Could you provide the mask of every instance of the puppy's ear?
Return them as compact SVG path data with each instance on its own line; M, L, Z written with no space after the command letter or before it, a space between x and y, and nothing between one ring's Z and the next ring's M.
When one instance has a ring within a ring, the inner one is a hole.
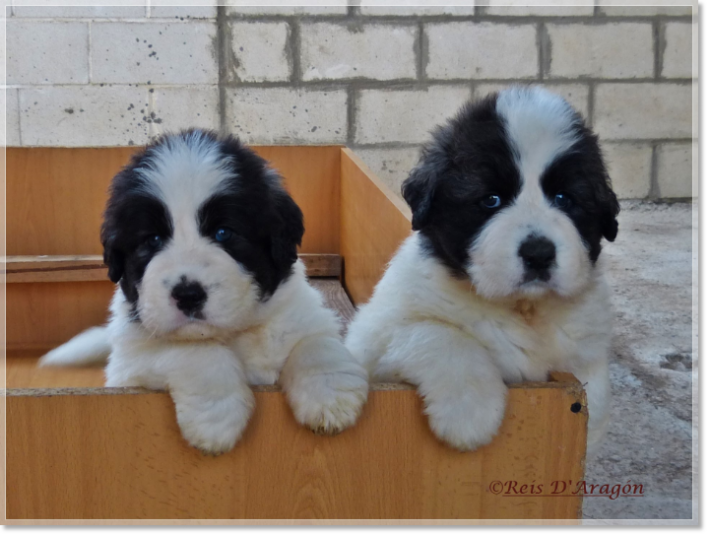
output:
M412 170L407 179L403 182L401 191L403 197L410 207L412 211L412 226L413 230L419 230L426 226L429 221L429 217L432 203L435 193L437 178L437 166L425 161L425 158Z
M135 171L148 149L143 149L132 156L130 162L113 177L109 190L109 194L103 218L100 235L103 251L104 264L108 266L109 279L114 283L118 283L123 276L125 269L125 254L117 248L118 244L120 226L118 222L122 219L121 212L121 206L131 206L122 202L138 182Z
M610 242L614 241L618 232L618 223L616 218L620 211L620 207L617 197L612 188L612 182L607 170L607 166L600 147L598 137L590 132L587 128L582 127L585 134L587 153L590 157L585 168L589 174L594 193L601 235Z
M424 146L419 162L402 185L402 195L412 210L412 230L420 230L430 223L431 209L439 181L448 170L450 163L449 155L453 133L453 129L449 124L435 128L433 132L433 140Z
M613 242L617 236L618 228L617 216L620 210L620 207L616 195L608 185L607 191L601 203L601 230L602 234L608 241Z
M612 243L615 239L618 232L618 225L617 218L620 208L616 195L612 189L610 177L604 169L602 174L599 174L599 179L596 184L595 189L596 202L598 209L600 229L602 236Z
M110 280L114 283L118 283L123 275L125 267L125 256L113 245L114 241L106 231L106 225L102 229L102 241L104 249L103 257L104 261L108 268L108 275Z
M271 242L271 255L277 267L281 270L287 270L297 261L297 248L301 243L304 232L303 216L302 211L286 191L279 185L274 185L272 189L272 198L274 213L274 223Z

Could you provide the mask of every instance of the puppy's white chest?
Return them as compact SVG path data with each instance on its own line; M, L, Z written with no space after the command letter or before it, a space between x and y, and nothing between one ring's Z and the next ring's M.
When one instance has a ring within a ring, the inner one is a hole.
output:
M563 323L562 315L551 314L537 303L526 300L520 300L501 315L496 315L480 325L476 335L481 338L500 368L504 378L507 382L526 381L544 381L549 371L563 366L564 362L572 359L577 352L577 343L569 337Z
M287 357L287 351L282 341L271 332L267 327L262 325L252 328L241 333L231 342L230 346L236 355L243 363L249 384L254 385L260 385L273 384L277 382L280 370Z

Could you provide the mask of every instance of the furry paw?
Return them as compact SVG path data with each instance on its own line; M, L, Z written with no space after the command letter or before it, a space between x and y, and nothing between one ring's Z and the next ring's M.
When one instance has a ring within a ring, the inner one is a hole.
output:
M451 392L438 398L427 397L425 411L428 416L430 428L437 437L455 449L462 451L472 451L491 442L498 431L504 416L505 408L506 388L498 389L476 387L454 397Z
M327 435L334 435L353 425L356 421L367 398L368 392L368 376L365 370L353 362L348 370L316 374L311 376L303 376L288 389L288 399L298 422L312 429L315 433Z
M210 399L206 397L175 398L177 420L183 436L188 443L199 450L204 454L216 456L231 450L241 436L253 411L254 403L253 395L249 389L248 396L242 397L234 396L218 399Z

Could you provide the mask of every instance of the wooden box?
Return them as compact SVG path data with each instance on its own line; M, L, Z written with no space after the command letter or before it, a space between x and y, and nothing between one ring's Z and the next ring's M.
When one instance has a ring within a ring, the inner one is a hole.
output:
M583 389L573 375L553 374L548 383L523 383L510 388L505 422L493 443L472 453L460 453L439 442L429 430L415 389L401 385L374 385L359 424L335 437L321 437L297 425L278 387L256 388L257 408L242 441L230 453L214 458L201 455L181 438L169 394L141 389L103 389L102 369L36 369L37 357L85 328L105 322L107 305L113 291L100 257L99 230L108 182L134 151L130 148L74 149L58 148L20 148L7 150L7 261L5 269L7 306L7 474L7 519L13 524L55 520L206 519L226 524L268 519L304 523L319 519L353 523L364 520L422 520L533 519L579 519L582 497L571 494L553 495L554 481L576 482L584 476L587 414ZM255 148L285 176L287 187L304 212L307 229L301 250L314 283L326 293L329 303L349 320L356 305L366 301L396 248L410 232L410 213L406 205L369 171L352 151L338 146ZM535 495L525 485L543 486ZM570 410L580 402L582 411Z

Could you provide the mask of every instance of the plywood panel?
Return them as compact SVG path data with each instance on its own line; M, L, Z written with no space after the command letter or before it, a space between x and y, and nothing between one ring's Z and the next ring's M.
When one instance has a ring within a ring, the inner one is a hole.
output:
M104 323L108 316L108 305L116 287L109 280L89 282L40 283L22 283L6 285L7 299L7 350L33 350L42 353L64 342L88 327Z
M528 384L510 389L506 418L493 443L472 453L459 453L439 443L429 431L416 391L382 386L373 391L358 425L335 437L317 436L296 424L282 394L271 389L256 390L257 408L243 439L232 452L216 458L206 457L188 447L179 433L171 400L167 394L115 390L59 391L33 392L8 391L8 517L50 519L94 518L339 519L377 519L576 518L580 515L581 497L520 496L490 492L492 483L514 481L549 485L556 480L578 480L582 477L587 413L571 413L570 404L585 400L578 382L554 384Z
M103 387L105 383L104 369L103 365L78 367L37 367L40 353L36 352L27 352L27 356L10 356L6 358L7 381L6 385L7 389L28 388L48 388L71 387L75 388L96 387Z
M66 255L97 254L102 252L99 235L108 186L113 176L126 164L136 148L89 149L85 148L7 148L7 255Z
M344 262L344 278L346 290L356 305L366 302L371 297L374 287L382 276L389 261L402 242L411 233L411 214L408 206L381 182L351 150L343 148L341 164L342 197L341 202L341 252Z
M113 176L125 165L136 148L7 148L7 255L88 255L101 253L99 231L109 183ZM339 185L340 147L332 146L313 147L253 147L284 175L286 186L305 214L306 230L301 250L305 253L339 253Z

